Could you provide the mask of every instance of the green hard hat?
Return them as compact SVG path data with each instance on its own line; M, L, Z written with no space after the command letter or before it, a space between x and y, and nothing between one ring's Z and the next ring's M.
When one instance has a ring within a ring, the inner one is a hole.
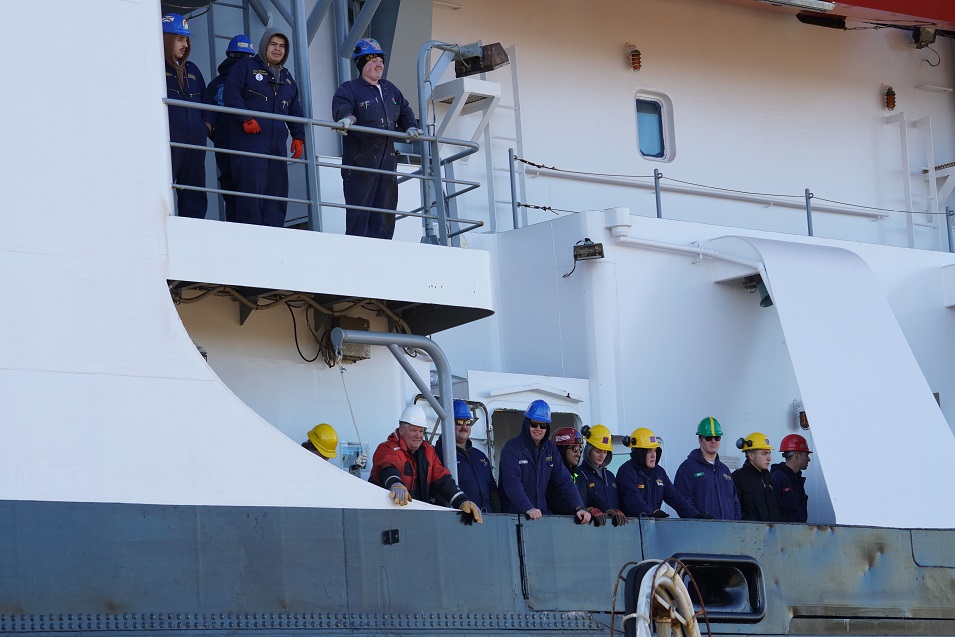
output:
M722 436L723 434L720 423L714 417L707 417L700 421L696 433L699 436Z

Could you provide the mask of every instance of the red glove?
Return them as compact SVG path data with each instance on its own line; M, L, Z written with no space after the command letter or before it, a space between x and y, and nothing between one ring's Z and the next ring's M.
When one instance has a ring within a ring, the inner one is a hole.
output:
M604 526L606 522L606 514L605 514L595 507L590 507L586 509L592 516L592 522L596 527Z
M304 152L304 145L303 140L293 139L291 146L292 158L296 159L300 159Z
M605 513L612 518L612 522L614 527L625 525L627 522L627 518L623 512L619 510L615 509L610 509Z
M243 126L245 133L250 134L258 134L262 132L262 130L260 126L254 118L250 118L244 121Z

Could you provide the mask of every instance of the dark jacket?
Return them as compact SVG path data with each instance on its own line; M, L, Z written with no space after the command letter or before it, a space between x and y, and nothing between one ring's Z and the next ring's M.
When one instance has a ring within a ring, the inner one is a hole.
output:
M474 448L472 443L469 439L465 444L465 449L456 446L456 457L458 480L458 485L470 501L474 502L483 512L500 512L500 501L497 485L492 473L489 459L480 449ZM436 454L439 459L443 458L443 437L438 439L434 447Z
M373 457L373 465L369 481L388 490L393 484L400 481L407 487L413 499L430 503L438 496L454 508L458 508L468 497L460 490L447 469L440 462L433 447L425 441L414 453L410 452L397 429L389 435L388 439L377 447Z
M775 491L779 499L781 519L787 522L808 522L808 497L805 491L805 478L801 472L794 472L785 462L771 466L771 480Z
M547 489L551 484L575 511L584 506L579 492L561 458L557 446L549 439L550 427L545 431L545 436L538 447L530 436L529 421L525 416L521 433L506 443L501 453L499 483L502 512L523 514L536 507L545 515L551 513L546 498Z
M731 471L717 456L713 465L706 461L700 449L694 449L680 466L675 474L674 487L700 511L709 513L716 519L737 520L741 519L741 512Z
M218 74L207 86L203 96L203 102L210 105L221 106L226 106L224 94L225 90L225 81L231 69L240 59L226 57L218 66ZM231 116L223 113L213 113L213 129L212 140L215 146L221 148L228 148Z
M581 466L568 469L572 480L577 488L580 499L587 508L593 507L605 513L610 507L608 503L602 498L596 490L590 488L588 479L581 472ZM549 509L552 513L563 515L573 515L577 509L573 502L568 501L561 490L555 485L549 485L546 494Z
M378 86L372 85L360 77L341 84L333 96L332 107L333 119L337 121L350 115L356 118L356 125L393 131L404 131L417 125L417 120L408 102L395 85L384 79L380 80ZM354 131L350 131L343 139L343 149L342 164L347 165L395 170L396 165L396 155L393 138Z
M224 106L288 116L304 117L297 86L291 74L286 68L268 66L261 56L265 54L260 52L254 56L237 61L231 68L225 82L224 93ZM231 118L229 135L234 149L285 155L289 131L293 139L305 140L304 124L262 118L255 119L263 131L257 134L248 134L244 131L243 122L250 117L236 115Z
M629 517L646 516L661 508L663 501L673 508L681 518L696 518L700 512L676 490L663 468L658 465L649 470L645 465L646 449L633 449L629 460L619 469L617 479L619 497L623 513Z
M168 110L171 141L204 146L208 132L204 122L212 120L212 113L198 109L170 106ZM176 68L167 61L165 65L167 88L167 98L200 103L206 87L203 77L197 66L185 59L184 64L181 83Z
M773 486L769 471L761 471L757 469L747 460L741 468L732 473L740 503L742 519L772 522L782 521L779 506L779 500Z
M607 468L612 460L612 452L608 452L606 457L601 467L595 467L590 460L589 451L591 447L589 442L584 445L581 462L577 469L587 483L588 490L595 492L596 500L602 502L603 506L587 504L596 507L605 512L611 509L620 509L616 476Z

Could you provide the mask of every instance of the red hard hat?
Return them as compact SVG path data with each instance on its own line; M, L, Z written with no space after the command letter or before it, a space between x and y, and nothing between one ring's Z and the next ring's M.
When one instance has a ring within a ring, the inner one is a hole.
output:
M794 451L802 451L812 453L808 446L806 439L802 436L798 434L789 434L782 439L779 449L781 452Z
M579 431L571 427L563 427L556 430L553 437L554 443L559 446L568 446L583 445L583 439Z

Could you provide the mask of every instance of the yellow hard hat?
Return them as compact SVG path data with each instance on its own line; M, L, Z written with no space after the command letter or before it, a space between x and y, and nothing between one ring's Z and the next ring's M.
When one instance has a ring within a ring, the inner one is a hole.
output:
M738 448L745 452L756 450L773 450L768 437L764 434L760 432L754 432L743 438L738 439L736 444Z
M337 458L338 435L332 426L326 423L322 423L317 425L307 433L308 439L324 458Z
M612 438L608 428L602 425L598 424L591 427L584 426L581 433L588 443L597 449L610 452L612 449Z
M641 448L646 449L657 448L661 448L661 445L653 432L647 428L638 428L633 431L629 437L624 440L625 446L632 448Z

